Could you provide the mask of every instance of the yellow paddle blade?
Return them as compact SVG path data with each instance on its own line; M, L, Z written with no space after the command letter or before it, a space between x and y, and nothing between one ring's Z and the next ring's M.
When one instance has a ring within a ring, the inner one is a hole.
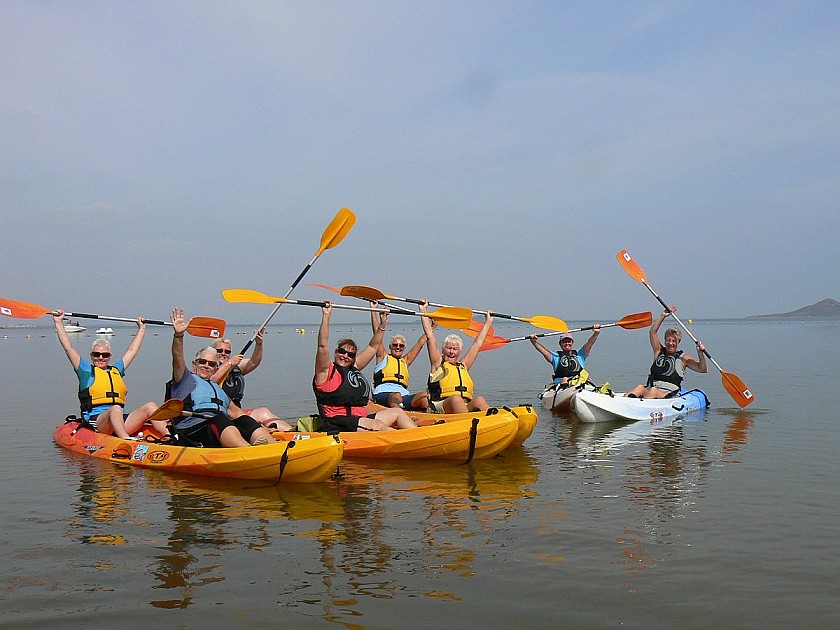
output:
M393 299L393 296L387 295L375 288L362 285L349 285L342 287L340 294L344 296L349 296L363 299L376 301L384 299Z
M269 296L263 293L249 289L235 288L237 289L226 289L222 291L222 295L225 300L229 302L240 302L266 304L271 304L282 303L286 301L283 297Z
M11 317L18 318L25 318L30 319L39 318L48 313L52 313L52 311L39 305L0 298L0 314Z
M472 310L461 307L443 307L433 312L429 312L424 315L434 320L437 324L445 327L463 329L470 326L472 319Z
M567 323L558 318L545 315L536 315L529 318L522 318L523 321L526 321L537 327L562 332L567 332L568 328Z
M169 420L180 416L183 412L183 402L178 399L171 399L166 401L156 410L151 415L147 420Z
M322 235L320 247L315 257L320 256L324 250L334 247L340 243L352 228L356 221L356 217L352 211L347 208L342 208L337 214L327 227Z
M617 254L616 257L618 261L629 275L633 278L641 282L646 283L645 273L630 255L628 251L624 249Z
M755 398L749 388L737 375L721 370L722 384L726 390L740 407L745 407L753 402Z

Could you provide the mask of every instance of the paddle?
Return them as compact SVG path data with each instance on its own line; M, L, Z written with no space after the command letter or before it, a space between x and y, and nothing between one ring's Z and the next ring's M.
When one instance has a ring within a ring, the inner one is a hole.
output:
M327 302L320 301L294 300L269 295L250 289L226 289L222 291L223 299L229 302L243 302L269 304L274 303L286 303L322 307L326 306ZM401 312L397 314L409 314L417 316L428 316L442 326L452 328L464 328L471 322L472 310L459 307L445 307L433 312L424 314L412 311ZM336 304L332 304L333 308L362 311L384 312L388 309Z
M283 297L287 298L323 252L336 246L342 241L352 228L357 218L352 211L342 207L324 231L322 235L319 248L311 260L299 274ZM264 329L274 316L283 303L279 300L274 308L258 330ZM256 338L256 333L247 343L239 354L245 354Z
M373 300L379 302L393 312L407 314L415 313L409 309L377 300ZM341 294L341 289L324 284L314 283L306 283L306 285L325 289L336 293ZM366 298L359 298L364 299L370 301Z
M373 300L390 299L421 305L425 301L415 298L409 298L385 294L376 288L359 285L349 285L341 288L341 295L357 297ZM498 312L490 311L491 316L495 317L525 322L529 323L537 327L566 333L568 327L564 321L555 317L544 315L536 315L529 317L521 317ZM447 305L432 302L428 302L429 306L446 307ZM480 313L484 311L471 309L473 313Z
M721 374L723 386L730 395L740 407L745 407L754 401L754 396L748 387L737 375L724 371L714 358L704 348L703 353L717 368ZM664 308L665 310L670 312L670 307L654 290L647 282L644 272L625 248L615 256L623 268L630 277L644 284L645 286ZM697 343L697 339L675 313L670 313L688 335Z
M148 419L148 421L165 420L169 420L183 415L183 401L179 399L169 399L154 411Z
M35 319L47 314L54 315L57 311L39 305L0 298L0 314L12 317ZM194 317L188 324L187 331L192 335L202 337L217 338L223 336L227 323L222 319L207 317ZM136 319L75 312L65 312L65 316L83 319L92 319L136 323ZM146 324L172 326L171 322L143 318Z

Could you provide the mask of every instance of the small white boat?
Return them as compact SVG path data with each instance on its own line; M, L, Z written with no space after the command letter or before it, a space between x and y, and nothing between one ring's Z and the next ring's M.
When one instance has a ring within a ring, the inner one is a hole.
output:
M64 330L69 333L82 332L86 330L86 327L80 325L78 321L65 320L64 325Z
M110 327L104 327L97 329L96 334L99 335L113 335L115 334L112 328Z
M622 393L601 393L593 391L580 391L572 398L572 408L580 420L587 423L604 422L623 422L644 420L653 423L672 418L680 418L709 407L709 400L701 389L693 389L675 397L660 399L644 399L627 397Z

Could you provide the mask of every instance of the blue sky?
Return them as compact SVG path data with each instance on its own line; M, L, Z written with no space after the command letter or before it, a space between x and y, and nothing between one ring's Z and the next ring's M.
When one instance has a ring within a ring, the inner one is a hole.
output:
M830 297L840 300L838 230L840 187L840 4L833 2L45 2L7 0L0 4L0 201L2 216L0 296L78 311L124 316L167 317L172 305L235 322L262 321L271 307L226 304L220 290L240 286L282 296L318 248L322 232L341 206L352 208L358 223L342 243L321 256L303 282L373 285L388 293L526 316L537 314L604 321L659 306L641 284L627 277L614 258L625 247L642 266L652 287L686 317L736 317L791 310ZM317 310L290 306L280 310L276 322L317 321ZM291 297L328 300L325 292L301 285Z

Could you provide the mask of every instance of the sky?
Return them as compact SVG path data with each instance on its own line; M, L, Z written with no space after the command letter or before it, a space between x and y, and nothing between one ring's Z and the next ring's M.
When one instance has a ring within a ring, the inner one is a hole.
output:
M372 285L386 293L526 317L541 314L572 320L613 321L630 313L661 308L644 286L624 273L615 255L626 248L643 269L650 287L685 317L736 317L789 311L829 298L840 299L840 207L840 2L555 1L227 2L203 0L131 3L5 0L0 10L0 297L74 311L167 319L172 307L237 323L260 322L272 307L224 302L224 288L248 288L281 297L315 255L326 227L341 208L350 208L358 219L346 238L320 255L290 298L358 304L305 283ZM291 304L278 311L274 323L318 322L319 309Z

